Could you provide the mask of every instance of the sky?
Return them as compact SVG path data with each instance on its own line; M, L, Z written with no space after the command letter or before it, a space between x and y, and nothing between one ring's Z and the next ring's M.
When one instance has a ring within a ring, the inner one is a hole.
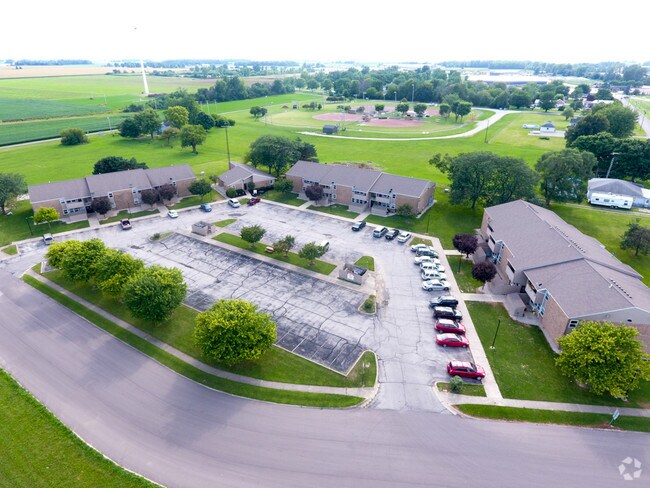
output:
M650 12L650 1L632 0L623 3L625 10L593 1L573 0L542 2L530 0L498 0L494 2L474 0L425 1L337 0L239 0L224 2L217 0L113 0L102 2L71 0L11 0L3 3L0 30L0 59L87 59L98 62L126 59L229 59L315 61L346 61L390 63L404 61L433 63L449 60L524 60L561 63L613 61L639 63L650 61L650 39L647 22Z

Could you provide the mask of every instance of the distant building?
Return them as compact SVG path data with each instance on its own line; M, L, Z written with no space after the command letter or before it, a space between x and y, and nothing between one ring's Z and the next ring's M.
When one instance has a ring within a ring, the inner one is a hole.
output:
M550 121L545 122L547 123L542 124L540 128L540 132L544 133L544 132L548 133L552 133L556 131L556 126Z
M605 178L591 178L588 183L587 201L589 201L593 193L600 193L620 195L633 198L632 207L650 208L650 190L644 188L639 184L624 180Z
M338 131L338 126L330 124L327 124L323 126L322 130L323 134L327 134L329 135L336 134Z

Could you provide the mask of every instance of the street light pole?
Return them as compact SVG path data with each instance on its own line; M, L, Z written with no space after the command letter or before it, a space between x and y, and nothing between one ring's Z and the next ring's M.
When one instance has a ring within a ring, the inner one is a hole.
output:
M227 151L227 155L229 166L230 164L230 155L229 146L228 129L228 125L229 125L228 121L226 121L225 130L226 137Z
M412 98L411 103L413 106L414 102L414 83L412 83Z
M490 347L490 349L495 349L495 343L498 333L500 325L500 319L498 319L498 322L494 337L492 343Z

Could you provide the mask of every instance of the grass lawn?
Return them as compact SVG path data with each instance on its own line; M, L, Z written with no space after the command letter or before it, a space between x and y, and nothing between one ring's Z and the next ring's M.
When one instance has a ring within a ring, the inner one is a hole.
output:
M17 247L16 245L12 245L1 249L0 250L4 253L8 255L16 255L18 252Z
M299 206L305 203L307 201L298 199L296 194L292 193L285 193L272 190L264 193L261 197L263 199L269 200L281 203L283 203L295 206Z
M212 203L223 199L223 197L213 190L209 194L205 195L202 200L201 197L197 195L189 196L184 198L179 202L169 207L168 208L177 210L193 206L197 206L203 203Z
M487 396L483 385L477 384L463 384L462 390L460 394L464 395L485 397ZM438 390L442 392L451 393L451 388L450 383L446 382L438 382L437 385Z
M257 243L253 249L250 244L242 239L241 237L226 233L221 233L214 237L215 240L229 244L262 255L268 256L280 261L307 269L321 274L328 275L336 268L336 265L319 260L315 260L314 264L310 266L308 260L299 257L297 253L289 252L287 258L281 253L277 252L270 254L265 251L267 244Z
M505 398L586 404L638 407L650 405L650 382L645 382L640 389L631 393L628 402L605 396L597 396L580 387L571 379L562 375L555 364L555 354L551 349L539 328L520 324L511 319L502 305L474 302L466 302L473 321L502 394ZM494 350L490 349L499 319L500 325Z
M236 222L237 219L231 218L229 219L227 219L219 221L214 223L215 226L223 228L235 222Z
M374 262L374 258L371 256L363 256L357 260L354 264L368 269L371 271L375 271Z
M0 485L18 487L56 486L60 487L109 486L132 487L152 487L157 486L136 475L125 470L103 456L82 441L8 374L4 370L0 370L0 409L2 413L2 422L0 422L0 451L2 455L0 466Z
M120 221L122 219L126 218L133 219L139 217L147 216L148 215L159 214L159 212L156 208L151 210L147 210L138 212L130 213L126 210L122 210L115 216L100 221L100 224L107 224Z
M23 276L24 281L109 333L178 373L188 378L212 388L244 397L279 403L308 406L329 407L344 407L358 404L363 399L351 396L301 392L260 387L232 381L209 374L181 360L121 327L35 279L30 276Z
M433 244L432 240L418 237L413 237L409 244L409 245L424 244L428 246L432 246Z
M471 271L472 269L472 264L471 260L467 260L457 255L449 255L447 258L449 262L450 268L449 270L453 272L459 287L459 290L464 293L475 293L477 288L480 288L484 284L472 277ZM458 271L459 267L459 261L462 261L460 272Z
M359 214L348 210L346 205L335 204L330 206L310 206L308 210L312 210L333 215L335 215L351 219L357 218Z
M32 220L33 212L29 201L24 200L17 203L12 210L12 215L0 215L0 247L10 243L34 237L39 237L46 233L50 233L54 234L67 231L89 227L88 221L84 221L68 224L59 221L51 224L51 228L46 224L35 225Z
M169 320L161 324L153 324L134 318L123 303L105 296L87 284L74 283L62 276L61 271L53 271L46 274L47 278L110 313L182 351L216 368L264 380L300 384L309 384L329 386L360 386L360 376L358 372L346 377L277 347L272 347L260 360L232 366L227 366L205 357L194 343L193 332L198 312L186 306L177 308Z
M464 413L475 417L492 419L550 424L556 424L604 428L609 428L608 424L611 419L611 415L605 414L543 410L489 405L467 404L454 405ZM650 418L627 416L619 416L610 428L644 432L650 432Z

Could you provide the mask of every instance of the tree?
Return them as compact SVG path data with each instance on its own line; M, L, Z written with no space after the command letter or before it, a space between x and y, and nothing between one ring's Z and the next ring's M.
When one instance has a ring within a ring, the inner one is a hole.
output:
M116 156L107 156L97 161L94 166L92 175L95 175L129 170L138 169L147 169L148 167L145 162L138 163L134 157L129 160L122 157Z
M253 117L258 118L265 116L267 112L267 108L256 106L254 106L250 108L249 112Z
M80 242L76 240L67 240L69 241L56 242L52 243L48 248L48 250L45 256L49 265L54 268L63 269L63 265L64 259L68 249L73 246L79 245Z
M412 206L409 204L405 203L400 205L396 208L396 214L399 216L407 218L411 217L414 215L414 211Z
M162 122L158 114L153 108L148 108L143 111L135 115L134 118L135 123L138 124L141 134L150 134L151 139L153 139L155 134L160 128Z
M478 240L476 235L459 233L454 236L452 242L454 247L461 253L466 255L466 258L469 258L469 255L474 253L478 246ZM459 266L458 271L460 272L462 260L459 256Z
M143 261L123 252L112 249L107 249L94 265L95 271L94 276L94 280L103 293L115 297L121 297L125 286L128 281L143 271L145 267Z
M318 201L322 199L324 195L324 190L322 186L318 184L315 184L304 187L305 194L309 200L314 201Z
M595 156L588 152L580 152L574 149L566 149L561 151L549 152L542 155L534 167L541 174L541 188L547 207L551 200L561 201L572 200L579 201L585 193L587 180L590 178L597 163Z
M51 222L59 220L60 216L57 210L53 208L49 207L41 207L35 212L34 217L34 222L37 224L44 223L48 223L49 230L51 230Z
M601 395L608 394L617 398L626 398L629 392L639 387L641 381L650 380L650 356L643 352L643 343L637 339L638 331L632 327L616 326L612 323L585 321L569 334L558 339L561 351L555 362L562 373L589 387L594 394Z
M196 146L204 143L207 135L205 129L200 125L185 125L180 131L181 147L185 147L192 146L193 153L197 154Z
M464 101L460 101L456 106L456 107L452 109L456 117L457 122L459 116L462 122L463 117L471 113L472 105L470 102Z
M605 116L609 124L607 131L617 138L623 138L630 137L633 133L637 123L638 115L634 110L623 106L619 103L613 103L615 104L595 106L591 113L601 114Z
M9 202L16 197L27 192L27 185L22 175L14 173L0 173L0 207L3 215L6 214L6 209Z
M570 107L565 107L563 111L563 115L566 121L574 117L575 113L573 109Z
M549 91L545 91L540 94L540 107L546 112L551 109L555 106L554 93Z
M252 163L254 167L261 166L265 166L278 177L284 171L286 167L295 164L300 158L301 152L296 143L288 138L281 136L266 135L258 138L251 144L249 152L246 159Z
M451 112L451 108L449 104L445 103L441 103L438 108L439 114L443 117L447 118L450 116Z
M162 201L171 201L177 193L176 187L168 183L158 187L158 193Z
M532 104L532 100L530 94L526 90L520 89L516 89L518 90L514 90L510 97L510 104L514 106L514 107L518 109L522 107L528 108Z
M301 140L300 138L296 138L294 142L296 148L300 154L299 157L300 160L313 161L318 161L317 156L317 151L315 145Z
M410 106L406 100L407 99L402 99L402 101L396 105L396 106L395 110L403 115L407 113L409 110Z
M580 119L575 126L568 128L565 133L566 146L571 147L574 141L580 136L593 135L597 134L601 132L608 131L609 127L609 122L603 114L596 113L594 114L590 114Z
M87 282L93 278L95 273L95 263L103 256L106 251L104 243L99 239L95 238L84 241L72 241L78 244L72 244L66 248L61 264L61 268L65 276L73 281Z
M293 189L293 181L289 180L285 178L280 178L276 179L273 186L276 191L284 193L290 193Z
M301 258L305 259L309 262L309 266L312 266L316 260L325 254L326 250L324 247L317 245L313 242L311 242L304 245L300 250L298 254Z
M141 135L141 131L140 126L133 117L122 120L118 127L119 131L121 137L130 138L136 138Z
M78 128L71 128L62 130L61 135L61 144L64 145L68 145L68 146L81 144L89 142L88 138L83 130Z
M571 148L581 151L587 151L593 154L596 158L597 162L596 175L605 175L611 162L614 152L621 152L619 149L620 141L613 136L608 132L601 132L594 135L579 136L572 144ZM613 167L613 174L619 174L620 164ZM622 158L617 158L620 162Z
M153 205L159 201L160 197L159 192L155 189L146 189L141 191L140 198L145 204Z
M423 103L416 103L413 108L417 115L421 117L423 116L427 108L427 105Z
M253 249L255 248L255 244L260 241L267 231L261 226L257 225L250 226L244 227L240 230L240 235L242 239L250 244L250 248Z
M182 106L170 106L165 112L165 116L166 120L174 127L180 129L184 126L189 123L189 113L188 109Z
M204 197L212 191L212 187L210 181L203 179L196 179L189 185L188 189L191 194L195 195L199 195L202 203Z
M639 252L644 255L647 255L650 248L650 228L641 226L639 218L629 224L627 229L623 235L620 245L620 248L624 250L635 250L635 256L638 256Z
M123 294L125 303L135 317L150 322L161 322L167 319L171 314L183 301L187 292L187 287L179 270L175 268L167 268L157 265L153 265L135 276L125 284Z
M112 209L112 205L108 197L99 197L92 200L91 206L91 210L101 215L105 215L105 214Z
M178 137L180 133L180 130L174 127L170 126L165 128L162 132L160 136L162 139L166 140L168 145L170 144L171 139Z
M638 179L645 180L650 177L650 140L646 139L631 138L617 140L616 152L614 164L612 166L612 172L610 176L616 178L628 178L634 181Z
M273 247L275 250L283 253L286 258L290 250L294 247L295 243L295 237L290 235L286 235L285 237L278 241L273 244Z
M258 311L257 307L251 303L237 299L227 300L223 299L218 301L208 310L197 315L194 336L195 342L204 355L229 365L245 361L257 360L272 346L276 339L276 325L269 315Z
M203 127L207 131L208 131L215 126L215 121L213 117L209 115L202 111L197 111L196 113L190 116L190 123L194 125L199 125Z
M375 107L375 111L380 112L382 112L384 110L385 106L384 104L375 104L374 109Z
M483 261L475 264L472 268L472 276L477 280L485 284L485 283L489 282L496 276L497 272L496 266L490 261Z

